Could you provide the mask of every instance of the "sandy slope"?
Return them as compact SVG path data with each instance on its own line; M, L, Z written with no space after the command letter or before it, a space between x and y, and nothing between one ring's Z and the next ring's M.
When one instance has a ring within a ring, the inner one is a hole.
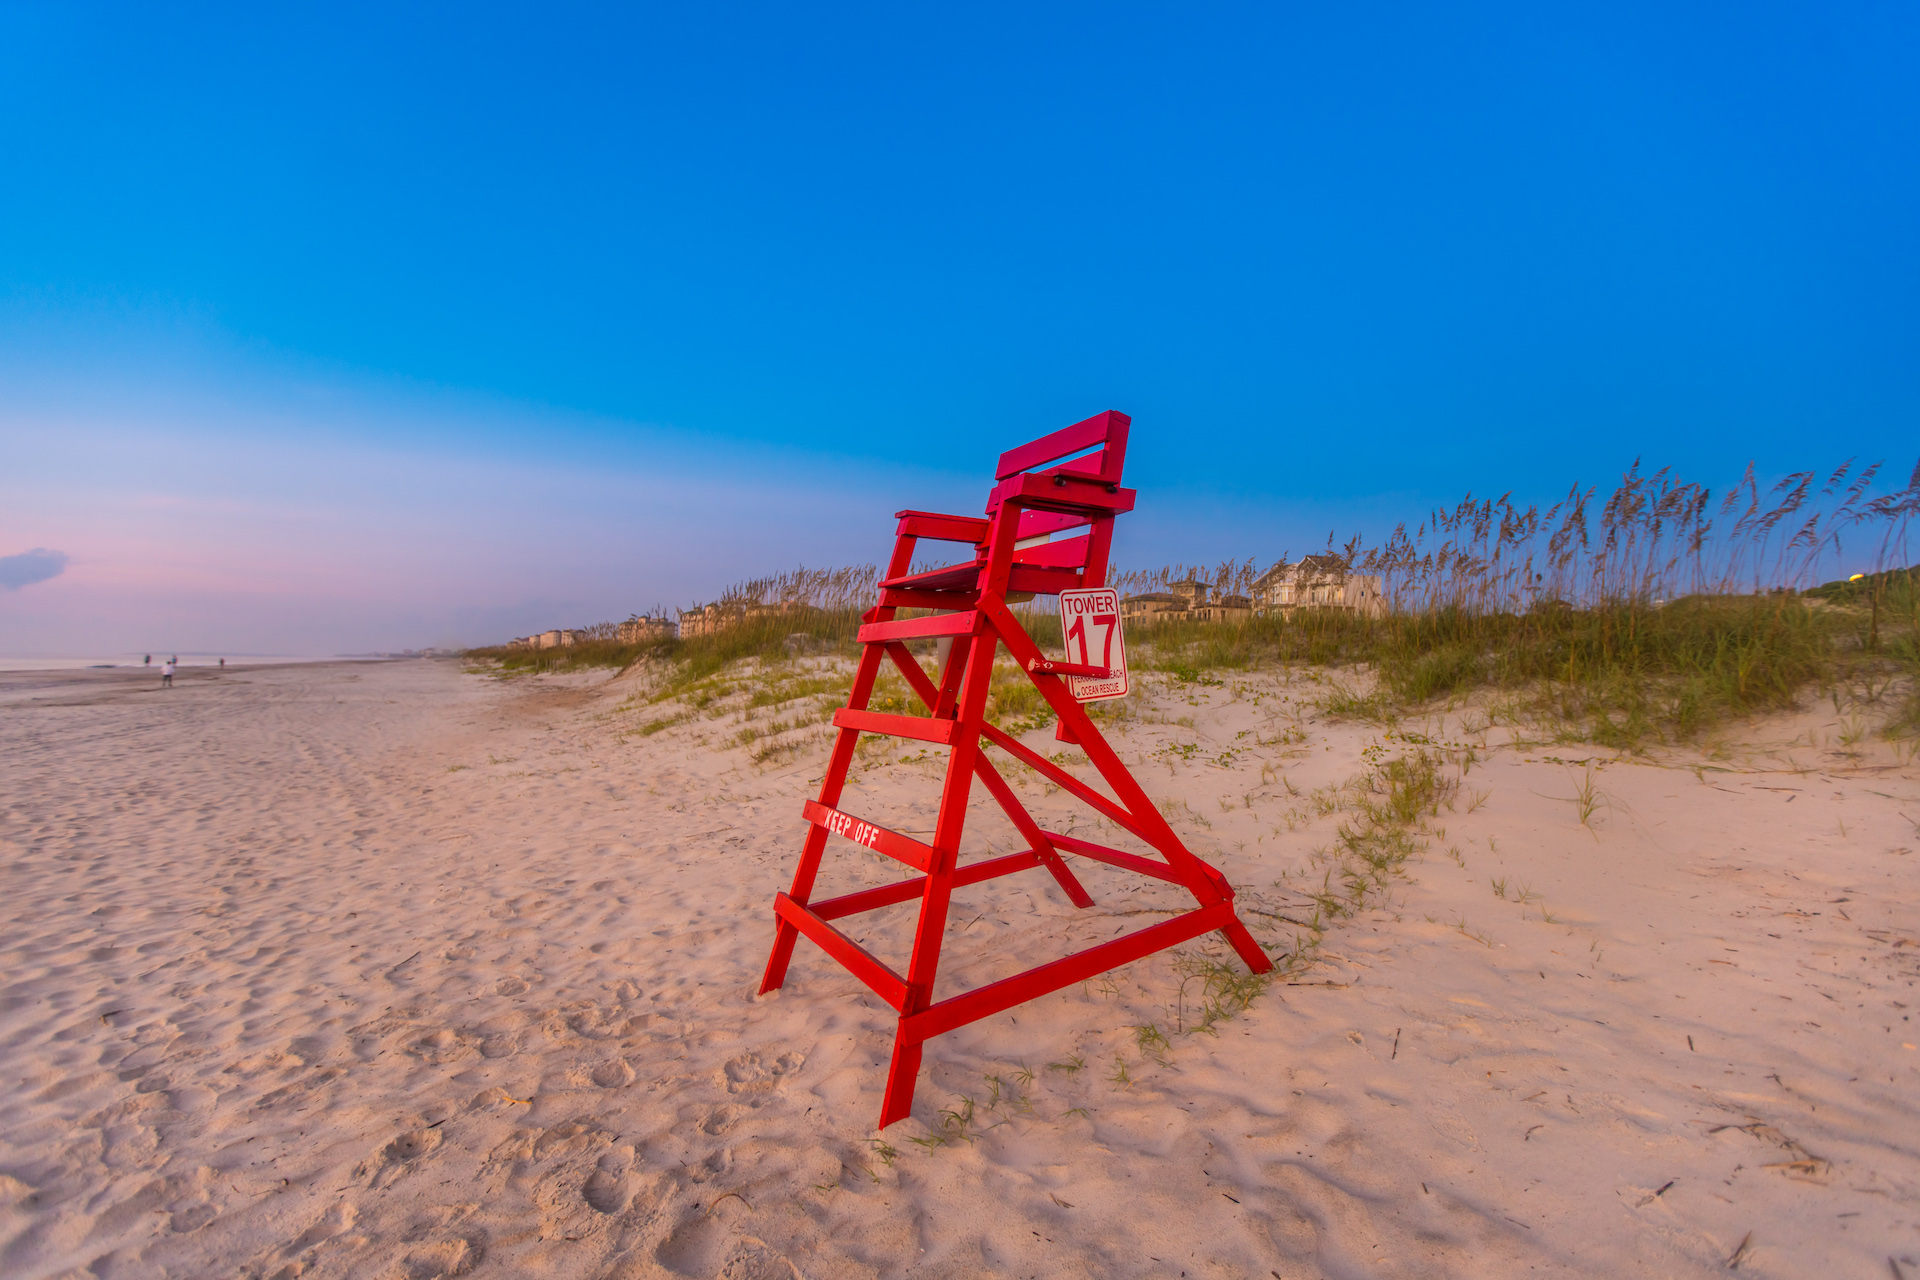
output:
M1831 716L1766 727L1778 748L1618 764L1591 750L1502 748L1497 730L1393 902L1327 933L1321 964L1208 1034L1179 1034L1194 995L1162 957L933 1042L914 1118L871 1143L891 1014L804 942L785 992L756 1001L771 895L790 871L818 750L756 767L721 717L638 737L631 679L497 683L437 662L190 673L171 694L119 672L0 679L0 1272L8 1276L869 1275L1719 1275L1736 1253L1741 1275L1920 1276L1919 1227L1920 769L1830 751ZM1266 677L1161 694L1119 737L1153 794L1186 803L1175 823L1240 886L1271 949L1290 948L1338 815L1306 819L1302 796L1360 773L1380 730L1295 715L1314 687ZM1096 908L1077 913L1037 870L963 893L949 938L946 990L970 986L1153 918L1173 891L1090 867ZM930 826L934 764L872 754L845 808L904 830ZM874 858L839 842L828 888L892 878ZM975 1100L970 1143L917 1146L965 1096ZM859 936L898 957L911 912L895 908ZM1603 802L1587 826L1570 798L1590 766ZM972 848L1012 848L1006 822L983 812ZM1143 1056L1133 1026L1169 1033L1167 1064ZM1064 823L1071 808L1034 783L1026 794ZM1408 727L1465 740L1459 724Z

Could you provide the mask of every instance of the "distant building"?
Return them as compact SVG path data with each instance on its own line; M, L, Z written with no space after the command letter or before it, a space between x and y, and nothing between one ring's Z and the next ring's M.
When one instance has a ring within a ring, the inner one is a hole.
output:
M510 650L522 649L539 650L569 646L579 642L579 631L556 629L509 641L504 647Z
M671 638L678 634L677 623L666 617L648 617L635 615L618 625L616 633L618 643L631 644L654 639Z
M1191 611L1192 616L1202 620L1216 622L1240 621L1253 617L1253 601L1247 596L1235 594L1219 595L1205 603L1196 605Z
M634 643L647 639L673 636L676 632L675 622L664 617L645 617L635 614L626 622L618 624L601 624L585 629L553 629L508 641L503 647L509 650L542 650L570 647L590 641L614 639L621 643Z
M1153 592L1124 597L1121 602L1121 613L1124 622L1140 622L1164 616L1185 617L1187 610L1187 601L1180 596L1166 592Z
M1191 578L1169 584L1164 591L1139 594L1123 598L1121 608L1123 621L1142 622L1154 620L1191 619L1210 621L1233 621L1251 617L1254 611L1252 599L1239 595L1214 595L1211 584Z
M682 640L715 634L738 624L746 613L742 607L711 603L704 605L696 605L693 609L678 611L677 633Z
M1339 608L1374 614L1384 610L1380 576L1350 573L1346 560L1334 555L1309 555L1296 562L1277 562L1253 583L1253 609L1263 613L1282 612L1301 607Z
M1186 609L1190 611L1205 605L1212 589L1211 585L1190 576L1188 579L1167 584L1167 592L1182 600Z

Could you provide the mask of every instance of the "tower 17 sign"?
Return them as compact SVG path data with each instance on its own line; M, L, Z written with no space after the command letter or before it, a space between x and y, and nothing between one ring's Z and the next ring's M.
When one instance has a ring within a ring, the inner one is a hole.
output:
M1113 588L1064 589L1058 596L1067 663L1108 668L1107 676L1069 676L1070 691L1080 702L1123 697L1130 691L1117 590Z

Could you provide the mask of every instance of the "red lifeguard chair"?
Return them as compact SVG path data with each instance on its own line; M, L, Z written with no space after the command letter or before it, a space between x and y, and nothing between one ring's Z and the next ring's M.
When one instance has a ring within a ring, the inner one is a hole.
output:
M817 800L803 806L809 829L790 891L775 895L776 937L760 991L781 987L799 935L805 934L899 1013L879 1128L908 1116L925 1040L1217 929L1254 972L1268 972L1272 965L1233 910L1233 892L1223 875L1188 851L1101 735L1069 687L1069 677L1105 678L1108 667L1045 658L1006 604L1008 593L1050 594L1105 585L1114 516L1132 510L1136 493L1120 486L1130 417L1109 411L1001 455L984 518L900 511L895 549L857 638L865 646L846 706L833 716L839 732ZM1179 916L979 988L936 1001L934 987L951 895L958 888L1034 868L1045 868L1078 908L1093 901L1061 856L1065 852L1174 883L1188 889L1198 905ZM836 808L861 733L900 736L945 747L951 751L931 844L868 823ZM983 719L993 662L1002 644L1059 716L1058 738L1081 746L1116 798L1106 797ZM1158 851L1164 862L1041 829L981 748L990 742ZM921 875L820 902L811 895L829 834L892 857ZM831 920L915 899L921 904L912 950L904 977L831 924ZM969 789L977 776L1030 846L1025 851L957 866ZM929 710L926 716L883 714L866 709L884 656L891 659ZM921 539L974 546L972 562L918 574L908 572ZM925 672L903 642L923 637L951 637L952 649L937 682ZM932 616L897 619L902 608L937 610ZM1056 535L1082 525L1086 532L1062 539Z

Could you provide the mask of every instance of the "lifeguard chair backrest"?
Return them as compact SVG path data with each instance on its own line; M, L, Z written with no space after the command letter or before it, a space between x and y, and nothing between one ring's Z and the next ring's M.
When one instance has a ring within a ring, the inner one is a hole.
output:
M996 469L996 497L988 503L989 516L998 507L998 495L1011 478L1025 474L1048 476L1066 474L1099 482L1110 492L1117 492L1122 479L1130 416L1110 410L1002 454ZM1111 537L1111 512L1028 509L1020 514L1014 563L1088 571L1087 578L1104 581L1107 551ZM1061 532L1081 528L1081 534L1060 539Z
M1003 453L996 469L996 482L1028 471L1046 475L1063 472L1094 478L1113 486L1121 484L1130 419L1129 415L1117 411L1108 411ZM1090 523L1089 516L1033 510L1022 513L1018 532L1022 543Z
M1004 453L1000 458L995 477L997 481L1065 459L1072 459L1041 474L1063 471L1094 477L1111 484L1121 483L1130 417L1117 411L1108 411ZM1101 450L1096 458L1090 451L1097 447Z

